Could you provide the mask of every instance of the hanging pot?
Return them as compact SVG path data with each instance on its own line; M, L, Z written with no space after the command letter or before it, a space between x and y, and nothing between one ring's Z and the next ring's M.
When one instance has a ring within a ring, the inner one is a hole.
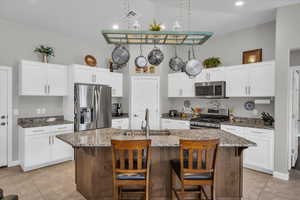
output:
M185 69L185 73L191 78L194 78L202 72L203 68L202 64L199 60L195 58L194 50L193 46L192 49L193 57L191 60L189 57L189 60L186 65ZM190 54L189 52L189 56L190 58Z
M143 55L142 51L142 47L140 44L140 56L136 57L135 59L135 63L136 67L143 68L145 68L147 66L148 62L146 57L144 56Z
M148 60L151 65L157 66L164 60L164 56L162 52L159 48L155 47L154 48L148 55Z
M130 54L127 48L121 45L117 45L114 49L112 53L112 59L113 63L118 65L119 66L126 64L129 60L130 58Z
M176 72L180 71L184 68L186 64L181 58L177 56L177 48L175 45L175 57L172 57L169 62L169 66L172 70Z

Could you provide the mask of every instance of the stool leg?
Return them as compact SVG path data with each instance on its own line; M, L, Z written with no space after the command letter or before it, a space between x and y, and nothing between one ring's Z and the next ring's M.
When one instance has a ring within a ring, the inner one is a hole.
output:
M211 200L212 200L216 199L214 197L214 185L211 185Z
M199 196L199 200L202 200L202 186L199 186L199 192L200 190Z
M173 192L173 171L171 165L170 168L170 195L169 193L170 197L170 200L174 199L172 198Z

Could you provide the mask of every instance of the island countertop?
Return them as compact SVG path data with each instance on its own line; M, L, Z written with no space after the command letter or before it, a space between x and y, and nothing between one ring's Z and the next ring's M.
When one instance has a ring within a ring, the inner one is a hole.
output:
M151 147L179 147L179 139L201 140L214 139L220 138L220 147L246 147L255 146L256 144L248 140L234 135L225 131L218 129L214 129L202 128L204 129L180 130L168 130L170 133L170 135L149 135L152 142ZM74 147L107 147L111 146L111 139L122 140L136 140L147 139L147 136L125 136L124 133L126 130L110 128L106 128L104 129L100 129L88 131L84 131L65 134L56 136L58 138Z

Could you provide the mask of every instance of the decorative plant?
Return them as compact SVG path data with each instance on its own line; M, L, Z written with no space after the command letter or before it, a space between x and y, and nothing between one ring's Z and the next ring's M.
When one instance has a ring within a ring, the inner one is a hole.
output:
M39 53L43 56L43 61L47 63L48 59L47 61L48 57L52 56L53 57L55 56L54 51L55 50L51 47L46 46L42 45L38 46L40 47L35 48L34 52Z
M150 31L160 31L161 29L161 24L159 24L155 21L157 20L153 20L153 22L154 23L150 24Z
M220 58L216 57L211 57L209 58L208 58L203 61L203 65L205 68L209 68L216 67L222 64L220 60Z

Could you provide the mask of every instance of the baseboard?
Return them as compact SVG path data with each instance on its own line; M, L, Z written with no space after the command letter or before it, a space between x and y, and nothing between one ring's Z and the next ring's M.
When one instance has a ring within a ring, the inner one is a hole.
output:
M273 172L272 170L271 170L258 167L252 165L244 164L243 163L243 167L249 169L256 171L263 172L264 173L271 174L272 176Z
M8 168L9 167L19 166L20 165L20 161L18 160L14 161L10 161L8 164Z
M41 168L46 167L53 165L59 164L64 162L73 160L73 156L71 157L65 158L60 160L54 161L47 163L37 165L33 166L25 167L26 166L21 166L22 170L25 172Z
M289 179L289 173L285 173L277 172L274 171L273 173L273 177L276 178L283 180L284 180L288 181Z

